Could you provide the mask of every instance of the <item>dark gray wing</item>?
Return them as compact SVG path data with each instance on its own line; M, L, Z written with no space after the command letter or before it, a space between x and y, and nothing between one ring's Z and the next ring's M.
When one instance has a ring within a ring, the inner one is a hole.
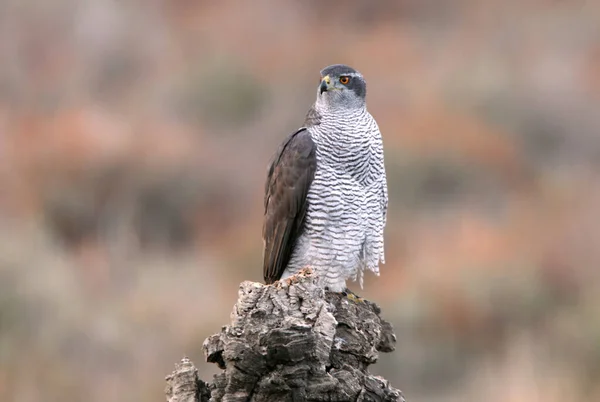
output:
M301 128L285 140L276 154L269 167L265 190L265 211L263 229L264 250L263 259L263 273L266 284L272 283L280 278L289 261L296 242L303 230L307 208L307 194L316 170L316 146L306 128Z

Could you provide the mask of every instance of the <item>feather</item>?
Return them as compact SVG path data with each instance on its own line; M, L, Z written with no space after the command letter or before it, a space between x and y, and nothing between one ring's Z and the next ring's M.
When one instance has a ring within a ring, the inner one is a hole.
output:
M288 137L275 155L269 167L265 188L263 236L264 243L263 264L264 281L268 284L278 280L282 275L291 257L296 241L303 231L306 213L308 206L307 195L315 174L317 162L316 157L316 146L307 130L302 128Z

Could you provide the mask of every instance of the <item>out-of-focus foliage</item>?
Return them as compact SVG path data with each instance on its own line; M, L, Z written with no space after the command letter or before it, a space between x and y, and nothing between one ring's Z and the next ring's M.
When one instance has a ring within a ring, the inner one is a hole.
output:
M267 162L281 140L300 125L315 95L319 68L335 63L351 64L368 79L368 105L383 131L391 202L386 233L387 262L378 279L368 275L362 295L379 303L398 333L398 351L383 357L376 369L414 401L591 401L600 399L600 38L600 3L591 1L338 1L148 1L4 0L0 6L0 401L162 401L163 377L184 354L201 363L201 341L227 321L241 280L260 280L262 195ZM215 367L199 364L202 376L209 377Z

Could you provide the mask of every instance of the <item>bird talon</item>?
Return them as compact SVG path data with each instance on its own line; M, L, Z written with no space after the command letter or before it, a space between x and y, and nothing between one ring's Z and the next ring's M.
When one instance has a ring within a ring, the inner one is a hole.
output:
M313 272L313 269L309 266L307 266L303 268L297 273L303 276L312 276Z
M353 294L347 294L347 296L346 296L348 299L357 303L364 303L364 299L360 297Z
M348 299L356 303L364 303L365 301L365 299L364 299L348 289L344 290L346 291L342 291L342 295Z

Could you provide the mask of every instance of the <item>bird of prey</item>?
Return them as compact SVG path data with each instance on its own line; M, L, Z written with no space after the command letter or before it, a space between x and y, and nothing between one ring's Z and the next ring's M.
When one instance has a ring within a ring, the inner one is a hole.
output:
M358 278L361 288L363 283L363 272L368 269L379 276L379 262L384 263L384 231L388 202L388 194L381 133L375 120L366 109L366 81L359 72L349 66L338 64L322 69L315 103L309 110L302 127L285 139L274 156L269 168L265 187L263 237L264 242L263 273L266 284L290 277L304 268L310 267L319 279L320 285L334 292L346 292L346 280Z

